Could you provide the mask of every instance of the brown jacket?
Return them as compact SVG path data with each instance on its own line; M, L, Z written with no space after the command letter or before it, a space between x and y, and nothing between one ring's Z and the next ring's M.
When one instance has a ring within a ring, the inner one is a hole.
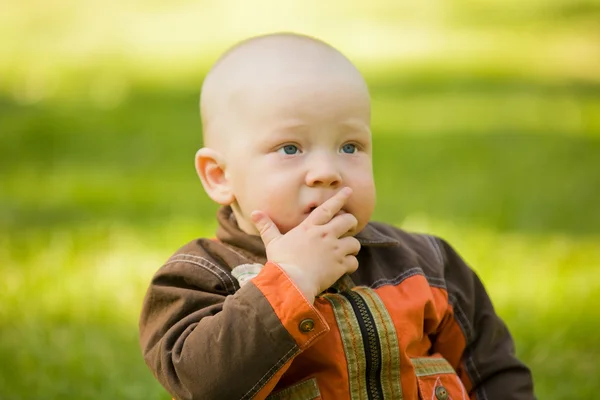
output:
M229 208L219 210L217 240L197 239L182 248L156 272L146 295L140 321L140 339L145 361L161 384L177 399L408 399L436 399L521 400L534 399L531 372L515 357L513 342L505 325L496 314L480 280L447 243L435 237L407 233L385 224L371 223L357 236L362 246L358 255L359 267L355 273L344 277L310 304L276 263L267 263L261 238L240 232ZM235 266L248 263L266 263L260 274L241 288L230 272Z

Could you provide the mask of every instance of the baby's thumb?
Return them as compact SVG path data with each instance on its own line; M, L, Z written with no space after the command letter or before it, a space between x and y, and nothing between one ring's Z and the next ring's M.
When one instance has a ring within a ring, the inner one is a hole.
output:
M254 211L251 215L251 219L255 226L259 232L265 247L268 247L271 242L281 236L281 234L278 229L274 222L270 219L268 215L261 211Z

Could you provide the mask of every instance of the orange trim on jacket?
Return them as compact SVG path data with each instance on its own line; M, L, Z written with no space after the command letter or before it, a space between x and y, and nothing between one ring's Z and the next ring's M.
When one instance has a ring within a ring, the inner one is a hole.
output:
M357 236L362 246L359 256L359 269L350 276L344 276L311 305L277 264L267 263L260 238L240 232L229 209L220 210L218 240L199 239L183 247L156 272L146 296L140 321L140 339L145 360L161 384L177 399L445 399L528 400L534 398L530 371L515 357L513 341L505 325L496 314L480 280L448 244L435 237L411 234L388 225L371 223ZM266 264L257 276L241 288L230 272L235 266L248 263Z

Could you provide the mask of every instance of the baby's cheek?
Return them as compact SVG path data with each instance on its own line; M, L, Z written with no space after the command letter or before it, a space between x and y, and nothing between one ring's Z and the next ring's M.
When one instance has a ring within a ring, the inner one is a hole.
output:
M365 185L365 186L355 191L351 199L354 203L352 208L358 221L359 225L365 225L369 221L374 210L375 204L375 190L374 185Z
M286 226L290 224L290 220L293 216L290 209L288 201L281 197L277 196L271 196L273 197L263 200L264 210L271 218L277 225Z
M277 227L280 232L280 233L284 234L288 232L297 226L301 221L293 221L289 218L274 218L273 221Z

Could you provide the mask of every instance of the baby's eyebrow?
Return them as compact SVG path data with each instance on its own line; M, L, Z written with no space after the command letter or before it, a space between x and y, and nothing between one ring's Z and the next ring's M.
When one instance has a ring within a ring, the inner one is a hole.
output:
M306 126L303 127L299 125L279 125L263 132L262 136L264 145L270 146L282 143L282 142L295 141L299 140L304 137L308 127Z
M368 133L370 136L371 130L370 132L370 127L362 121L357 119L354 119L350 120L346 120L340 123L343 132L361 132Z
M305 133L311 128L307 125L302 123L282 123L284 124L279 124L268 131L268 137L273 140L277 140L279 139L284 140L306 134Z
M289 120L278 124L266 132L270 141L287 140L293 140L294 138L306 135L311 130L311 126L300 120ZM361 119L353 118L338 122L336 127L332 127L338 135L360 135L371 136L370 126Z

